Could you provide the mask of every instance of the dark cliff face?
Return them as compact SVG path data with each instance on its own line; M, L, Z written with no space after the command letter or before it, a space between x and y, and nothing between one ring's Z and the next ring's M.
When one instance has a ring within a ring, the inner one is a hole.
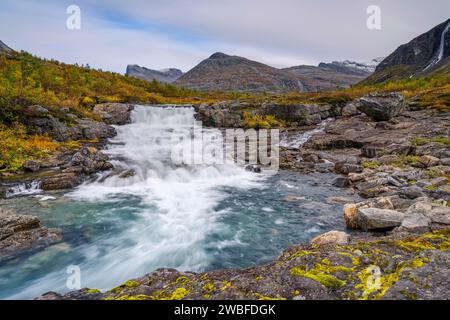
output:
M195 67L178 79L175 84L189 88L203 90L239 91L262 92L275 92L304 91L304 87L300 80L294 75L282 70L277 69L264 64L241 57L228 55L218 52L201 62Z
M136 65L127 65L126 75L144 80L150 82L154 80L165 83L171 83L178 79L179 77L183 75L183 73L180 69L171 68L163 70L154 70L143 67Z
M9 53L13 52L13 50L0 40L0 53Z
M378 65L375 73L366 81L369 83L377 83L390 80L402 79L417 76L428 75L439 70L448 69L450 62L450 19L449 19L425 33L415 38L408 43L402 45L398 48Z

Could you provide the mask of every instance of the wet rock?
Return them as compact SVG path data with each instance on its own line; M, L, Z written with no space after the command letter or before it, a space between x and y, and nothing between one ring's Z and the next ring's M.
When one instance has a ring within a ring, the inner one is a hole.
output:
M134 108L132 104L114 103L106 103L102 104L98 104L94 106L93 111L94 114L98 114L101 118L103 122L112 125L123 125L129 123L131 120L131 112Z
M350 203L354 200L351 198L346 197L330 196L332 197L328 197L326 201L329 204L343 204Z
M348 187L350 185L349 183L349 179L346 177L338 177L333 180L332 184L337 187L342 188Z
M393 210L373 208L358 208L358 223L359 227L363 230L383 230L392 229L395 227L400 226L402 222L405 217L405 214L401 212Z
M41 178L41 188L44 190L57 190L74 188L75 187L82 183L82 179L78 173L74 172L63 172L47 176Z
M59 230L42 227L41 228L39 219L35 216L21 215L17 215L0 208L0 257L15 254L27 249L46 246L61 240L61 234Z
M83 173L87 174L91 174L100 171L108 170L113 168L113 165L108 161L109 157L96 149L92 147L85 147L81 149L81 150L74 154L71 160L71 166L81 166Z
M136 175L136 173L133 169L129 169L129 170L124 171L118 175L118 177L123 179L131 177Z
M358 99L359 104L358 107L360 111L364 113L376 121L387 121L398 115L403 111L404 107L404 97L396 93L383 94L377 93L373 93Z
M291 202L303 201L307 199L305 198L307 197L301 196L288 195L284 197L284 201Z
M256 173L261 173L261 167L257 165L247 165L245 168L246 171L248 171Z
M318 246L329 245L327 244L338 245L345 245L349 243L350 238L348 234L344 232L338 231L331 231L320 235L316 237L311 240L311 244Z
M359 165L350 163L344 163L340 162L342 163L336 163L334 168L337 173L343 174L356 173L360 173L363 171L363 167Z
M23 169L27 171L34 172L38 171L40 168L40 163L38 161L32 160L26 160L24 164Z

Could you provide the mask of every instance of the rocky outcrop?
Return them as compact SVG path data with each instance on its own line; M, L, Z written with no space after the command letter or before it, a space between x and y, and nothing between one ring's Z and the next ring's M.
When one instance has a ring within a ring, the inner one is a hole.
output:
M0 258L21 252L28 249L47 246L61 240L61 234L60 230L42 227L38 218L34 216L26 215L17 215L0 208Z
M96 121L86 118L81 119L71 114L64 114L65 119L63 121L49 113L47 109L40 106L29 106L26 110L27 117L24 120L27 126L28 130L31 134L46 134L58 141L79 140L85 140L104 139L112 137L117 133L114 128L102 122Z
M150 69L136 65L128 65L126 71L127 76L133 77L150 82L154 81L154 80L159 82L166 83L172 83L184 74L182 71L178 69L172 68L160 70L156 70Z
M100 104L95 105L93 109L93 113L99 115L104 123L111 125L122 125L130 123L131 119L131 112L134 108L134 106L130 104L114 103L106 103Z
M0 53L4 53L9 54L15 51L9 47L3 42L0 39Z
M387 121L400 114L404 109L404 97L396 93L390 93L386 94L370 94L358 100L358 109L376 121Z
M423 234L401 232L382 238L369 235L355 239L350 243L344 246L331 243L325 246L309 245L294 246L284 251L277 260L268 264L242 270L233 269L212 271L205 273L182 272L172 269L159 269L140 278L130 280L106 292L87 288L62 295L52 292L43 295L37 299L68 299L145 300L155 300L160 299L187 300L276 299L284 300L343 299L405 300L410 299L447 299L450 294L449 276L450 254L448 250L450 229L443 229Z

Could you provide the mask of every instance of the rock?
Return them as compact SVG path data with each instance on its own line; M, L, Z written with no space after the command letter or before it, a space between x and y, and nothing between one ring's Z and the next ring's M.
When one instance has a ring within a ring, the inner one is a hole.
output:
M94 121L90 119L74 119L74 124L68 124L59 120L51 115L41 114L40 115L27 117L25 121L29 131L32 134L46 134L58 141L79 140L85 140L104 139L112 137L117 133L114 128L102 122Z
M418 213L414 214L411 214L406 216L406 217L402 222L400 226L401 229L414 230L414 229L423 228L428 228L431 221L429 218L422 214Z
M405 185L406 184L402 182L391 176L390 176L386 179L388 179L388 183L391 185L392 185L396 187L401 187Z
M94 114L98 114L102 119L102 121L108 124L113 125L123 125L129 123L131 120L131 112L134 108L132 104L112 103L105 103L103 104L98 104L94 106L93 111Z
M108 160L108 156L100 152L96 149L91 147L85 147L81 149L81 150L74 154L71 160L71 166L81 166L83 173L87 174L91 174L100 171L108 170L113 168L113 166Z
M25 169L23 170L34 172L38 171L40 168L40 163L38 161L32 160L26 160L23 167Z
M358 105L354 102L349 102L342 108L341 113L342 116L352 116L356 115L360 113L358 109Z
M338 173L343 174L356 173L360 173L363 171L363 167L359 165L355 164L347 163L336 163L334 167L335 171Z
M318 155L314 153L310 153L312 154L306 154L302 156L302 157L305 162L318 163L320 162L320 159Z
M358 208L358 224L361 229L366 230L383 230L392 229L395 227L400 226L402 222L405 217L405 214L401 212L393 210L373 208Z
M332 196L327 198L326 203L331 204L343 204L350 203L354 200L352 198L344 197Z
M245 168L246 171L248 171L256 173L261 173L261 167L257 165L247 165Z
M311 244L318 246L329 245L345 245L349 243L349 236L347 233L339 231L331 231L320 235L316 237L311 240Z
M126 170L119 174L118 177L123 179L131 177L136 175L136 172L132 169L128 169L130 170Z
M44 190L57 190L74 188L83 182L81 178L76 172L63 172L59 173L53 175L47 176L41 178L41 188Z
M36 115L43 114L47 114L49 113L48 109L45 108L39 105L33 105L26 107L26 113L31 113Z
M359 228L358 219L358 208L362 205L353 203L348 203L350 204L345 204L343 209L344 219L347 227L353 229L357 229Z
M17 215L0 208L0 257L15 254L27 249L45 246L57 242L61 240L61 234L59 230L46 228L40 226L40 222L38 218L34 216L22 215Z
M439 165L440 161L440 159L429 155L424 155L420 157L419 162L423 164L426 167L433 167Z
M359 110L367 115L376 121L387 121L398 115L403 111L404 107L404 97L396 93L390 93L386 94L378 93L373 93L358 99L358 106Z
M400 194L410 199L414 199L419 198L425 196L425 194L421 188L417 186L411 186L409 187L408 187L401 189Z
M291 202L302 201L306 200L306 197L302 196L300 196L288 195L284 197L284 201Z
M349 179L346 177L338 177L336 178L335 178L332 184L337 187L342 188L344 188L349 186Z
M444 225L450 225L450 208L435 204L429 201L419 201L408 208L407 213L409 215L421 215L427 217L432 223Z

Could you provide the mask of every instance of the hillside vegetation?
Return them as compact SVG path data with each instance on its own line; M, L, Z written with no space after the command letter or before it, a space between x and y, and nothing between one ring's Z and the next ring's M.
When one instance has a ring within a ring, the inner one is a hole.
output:
M37 104L42 105L56 113L59 108L68 107L75 113L89 117L91 116L90 111L95 104L105 102L156 103L188 103L215 99L212 95L157 82L148 82L114 73L95 70L88 67L66 64L51 60L46 60L35 57L25 52L8 54L0 54L0 122L7 123L20 121L22 107Z

